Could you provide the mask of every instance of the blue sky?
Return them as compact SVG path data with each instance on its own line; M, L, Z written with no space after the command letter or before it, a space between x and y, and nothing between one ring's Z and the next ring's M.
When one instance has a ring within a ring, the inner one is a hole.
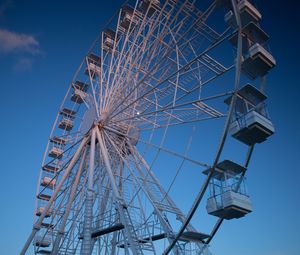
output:
M56 113L74 73L97 34L124 1L73 1L34 1L0 0L0 78L1 98L0 102L1 130L0 134L1 142L0 156L1 170L0 201L1 205L0 218L0 254L7 255L17 254L31 229L34 198L39 170L44 150ZM299 22L298 11L300 6L291 1L283 1L280 5L278 1L269 1L257 0L255 2L264 16L262 24L264 28L271 36L270 46L278 64L268 77L268 84L267 88L269 112L276 127L276 134L266 142L256 147L248 176L248 186L255 206L255 211L243 219L225 223L212 244L214 254L247 255L298 255L300 251L300 240L299 236L300 222L299 214L300 208L300 173L299 169L300 141L300 109L299 66L298 61L300 54L298 43Z

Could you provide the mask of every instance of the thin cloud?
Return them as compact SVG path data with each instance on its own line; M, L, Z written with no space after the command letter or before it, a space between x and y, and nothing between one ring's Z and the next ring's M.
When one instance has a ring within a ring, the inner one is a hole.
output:
M18 33L6 30L7 29L0 29L0 53L8 54L11 53L29 53L33 55L39 54L41 53L39 45L39 43L35 37L31 35L27 34Z

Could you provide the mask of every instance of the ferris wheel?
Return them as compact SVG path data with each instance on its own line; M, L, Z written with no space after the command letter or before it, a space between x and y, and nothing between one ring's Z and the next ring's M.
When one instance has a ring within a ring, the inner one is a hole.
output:
M245 176L255 144L263 142L274 133L274 127L266 111L265 76L277 64L267 46L268 36L259 24L262 16L258 9L249 1L223 0L210 1L176 0L140 0L126 2L96 40L75 74L55 120L45 152L37 187L33 229L20 254L27 253L32 242L34 254L211 254L208 248L223 221L243 217L252 211L252 205L246 189Z

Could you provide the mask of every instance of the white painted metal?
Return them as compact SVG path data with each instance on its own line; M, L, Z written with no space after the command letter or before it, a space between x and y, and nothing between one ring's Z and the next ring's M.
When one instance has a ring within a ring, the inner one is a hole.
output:
M81 254L84 255L90 255L91 253L91 248L92 240L91 236L92 232L93 210L94 185L94 180L95 158L95 146L96 138L95 129L92 129L91 132L90 148L89 153L89 163L88 182L87 193L86 198L84 216L83 231L83 240L81 248Z
M84 170L84 166L86 157L86 153L87 149L86 148L82 156L80 165L78 170L76 174L76 177L74 181L67 206L63 216L63 219L60 225L57 236L53 245L52 254L57 254L61 240L64 234L65 225L66 225L69 215L75 196L76 191L81 177L82 171Z
M40 242L34 242L34 253L99 255L104 254L181 254L202 255L209 254L208 245L222 224L222 219L218 220L210 233L201 233L201 222L195 225L191 222L213 178L219 174L222 163L234 164L233 157L225 162L219 162L227 140L227 132L233 132L234 138L241 129L235 122L241 98L239 87L241 72L255 78L268 72L267 64L275 65L275 61L265 47L266 35L262 29L257 30L263 36L259 40L246 31L244 24L247 20L253 22L255 32L261 17L260 12L247 1L213 1L207 6L202 1L184 0L130 0L113 19L106 29L102 31L77 71L58 113L45 153L38 184L34 228L21 253L25 254L35 237L41 237ZM209 169L194 202L190 201L190 208L183 208L181 201L172 195L185 190L179 184L187 173L184 169L185 164L192 164L198 171ZM236 189L220 194L228 214L237 207L250 212L249 200L237 193L242 183L253 149L253 144L249 144L246 163L236 174ZM213 162L203 159L203 151L208 149L216 130L223 129ZM220 5L224 6L226 12L231 11L230 24L221 26L210 18L220 17ZM250 111L247 120L248 127L254 122L271 130L272 123L264 120ZM235 79L220 86L220 81L227 72ZM203 127L203 134L208 133L212 136L198 139L195 131ZM208 201L209 213L219 209L212 199ZM229 59L231 49L228 53L228 38L237 52ZM223 102L226 96L232 96L228 102L229 110ZM167 180L158 178L166 170ZM168 154L166 163L157 163ZM197 138L197 146L192 146L193 137ZM50 244L42 243L50 236ZM245 34L251 39L245 41ZM191 127L193 131L187 139ZM265 72L257 74L258 69Z

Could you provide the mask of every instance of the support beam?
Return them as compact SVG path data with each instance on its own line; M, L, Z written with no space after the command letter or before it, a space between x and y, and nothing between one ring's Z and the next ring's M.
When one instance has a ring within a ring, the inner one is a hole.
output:
M127 237L130 244L130 248L133 254L135 255L142 254L142 252L141 247L137 244L136 240L137 240L136 234L133 225L132 227L130 216L127 210L127 207L117 188L116 181L113 175L113 173L110 162L107 149L104 142L104 139L99 130L97 128L96 132L101 152L101 156L102 156L105 164L105 168L108 174L116 201L116 204L118 212L119 213L122 224L124 224L125 228L125 240Z
M80 179L82 173L85 160L86 154L87 149L85 147L85 150L82 156L78 170L70 193L68 202L62 221L59 228L58 233L54 242L53 247L51 254L54 255L58 254L58 251L61 239L64 234L64 230L72 205Z
M108 174L113 191L114 195L115 196L117 200L121 201L123 200L120 194L114 178L113 173L109 160L107 149L104 144L104 142L99 130L97 128L96 132L97 138L98 139L101 152L101 155L99 156L102 156L106 167L106 170Z
M95 142L96 138L95 129L94 127L91 131L90 156L89 162L88 183L88 187L86 196L85 207L84 217L83 234L83 240L81 248L81 255L90 255L92 251L91 249L92 245L91 233L92 233L93 208L93 199L94 191L93 187L94 183L94 176L95 148Z

